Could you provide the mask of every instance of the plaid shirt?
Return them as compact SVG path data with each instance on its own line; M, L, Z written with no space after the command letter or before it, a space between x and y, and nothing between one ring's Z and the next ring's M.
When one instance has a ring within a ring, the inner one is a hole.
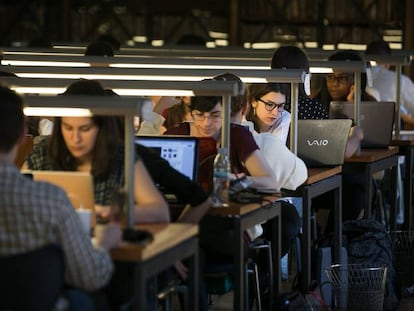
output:
M122 145L118 150L115 160L111 164L111 170L108 177L103 177L99 178L93 175L94 183L94 199L96 204L105 205L110 205L112 200L113 193L116 192L123 187L124 181L124 149ZM54 170L54 169L49 159L48 152L48 138L42 140L34 146L32 153L26 159L29 169L34 170ZM135 155L135 160L138 160L138 155Z
M65 270L65 280L68 285L91 291L100 288L109 282L113 269L112 262L108 252L94 248L88 235L83 231L79 218L63 190L50 184L42 182L34 182L21 174L14 165L4 162L0 162L0 256L19 254L34 250L49 244L56 244L61 246L64 254Z

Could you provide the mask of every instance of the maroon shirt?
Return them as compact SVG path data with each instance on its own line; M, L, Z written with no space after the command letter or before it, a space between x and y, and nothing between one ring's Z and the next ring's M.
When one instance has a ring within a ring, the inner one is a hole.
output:
M244 173L250 175L243 163L245 163L248 158L254 151L260 149L256 143L252 134L247 127L237 124L231 123L230 130L230 160L232 173ZM167 135L190 135L190 126L188 122L185 122L176 127L169 128L164 134Z

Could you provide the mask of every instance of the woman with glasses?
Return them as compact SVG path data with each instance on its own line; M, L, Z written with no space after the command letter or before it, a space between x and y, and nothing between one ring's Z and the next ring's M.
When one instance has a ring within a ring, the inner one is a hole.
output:
M299 48L295 46L282 46L275 50L272 57L271 64L271 69L301 69L309 72L309 61L307 55ZM304 83L299 85L298 109L298 119L328 119L328 114L327 109L318 101L310 97L311 95L310 75L309 73L306 88ZM290 84L281 84L284 89L284 93L286 96L285 110L290 111Z
M329 109L329 103L332 101L353 101L354 95L354 80L353 73L347 72L336 72L325 75L325 80L322 84L319 93L314 96ZM346 60L351 61L362 61L361 57L354 51L337 51L328 58L329 61L342 61ZM361 73L361 101L377 101L374 93L377 91L367 87L367 77L366 73Z

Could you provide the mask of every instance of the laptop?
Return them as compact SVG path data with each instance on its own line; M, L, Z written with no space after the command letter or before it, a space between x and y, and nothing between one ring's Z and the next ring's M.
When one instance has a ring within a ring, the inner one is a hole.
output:
M199 145L197 138L188 136L162 135L164 136L136 136L135 142L145 146L153 150L163 158L168 161L171 166L189 178L193 181L197 181Z
M30 170L26 170L21 173L31 176L34 181L45 181L60 187L65 191L73 206L77 209L86 209L94 211L94 193L93 178L91 174L85 172L63 171L50 171Z
M348 140L349 131L351 127L352 121L347 119L342 120L298 120L297 127L297 154L305 163L309 167L337 166L343 164L346 145Z
M361 144L361 148L388 148L391 142L392 138L393 124L394 122L395 102L361 102L360 107L360 126L362 127L364 134L364 138ZM354 104L349 102L334 101L330 103L329 112L329 118L332 119L354 118Z

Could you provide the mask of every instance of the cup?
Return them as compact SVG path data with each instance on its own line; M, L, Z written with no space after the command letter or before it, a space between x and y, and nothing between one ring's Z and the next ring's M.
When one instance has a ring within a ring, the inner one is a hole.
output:
M91 233L92 218L92 214L91 210L87 209L76 209L76 211L78 215L81 222L82 228L88 235Z

